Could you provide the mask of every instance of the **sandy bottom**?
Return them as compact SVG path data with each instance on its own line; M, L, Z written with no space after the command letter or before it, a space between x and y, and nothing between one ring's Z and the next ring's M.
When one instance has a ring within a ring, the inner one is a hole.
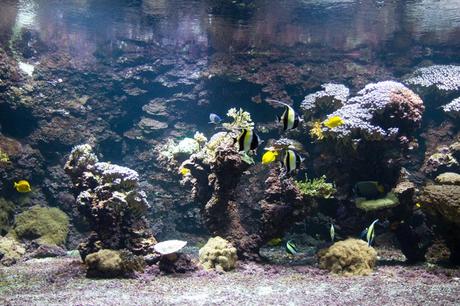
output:
M212 272L198 271L187 275L173 276L158 275L158 270L151 268L131 279L89 279L85 277L85 269L78 257L35 259L20 263L12 267L0 268L0 305L460 305L460 270L442 267L428 264L409 266L398 260L391 254L379 261L379 265L373 275L357 277L344 277L332 275L318 268L310 262L312 258L301 258L290 262L280 250L271 264L242 263L236 271L223 274Z

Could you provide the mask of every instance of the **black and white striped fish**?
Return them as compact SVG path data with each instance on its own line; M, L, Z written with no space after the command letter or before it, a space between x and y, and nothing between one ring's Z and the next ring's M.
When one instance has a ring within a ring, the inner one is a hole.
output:
M292 107L285 103L280 101L271 99L267 99L268 102L274 102L282 105L285 106L285 110L281 116L277 115L277 120L282 123L284 131L289 130L291 130L297 128L302 120L298 114L296 113Z
M240 152L242 151L246 152L254 150L256 150L259 145L261 141L259 137L255 132L254 129L243 129L240 135L236 138L235 142L239 143L238 144L238 147Z
M282 163L282 165L286 171L286 173L290 173L295 170L300 168L300 166L303 160L303 158L293 150L286 150Z

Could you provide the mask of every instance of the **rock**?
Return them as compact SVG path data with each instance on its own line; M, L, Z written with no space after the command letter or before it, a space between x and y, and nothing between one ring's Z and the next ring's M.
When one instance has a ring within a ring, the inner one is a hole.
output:
M432 213L437 213L441 215L444 220L456 225L460 227L460 186L452 185L431 185L424 187L420 196L419 201L421 204L422 208Z
M367 200L364 198L360 198L356 199L356 207L363 210L367 212L372 211L391 208L396 206L400 204L399 203L398 199L393 192L389 192L385 197L377 199L371 200Z
M107 249L102 249L95 253L87 255L85 259L85 263L88 267L87 274L88 277L102 277L106 278L119 277L126 277L132 275L135 271L142 272L144 267L144 262L142 257L133 255L132 253L126 250L119 251Z
M143 117L138 124L139 128L145 133L148 134L166 129L168 128L168 124L166 122L162 122L154 119Z
M27 254L27 258L40 258L57 257L66 256L68 252L64 249L58 246L54 245L40 245L31 253Z
M337 242L327 249L321 250L318 255L319 263L320 268L329 270L330 272L346 276L361 275L367 275L372 273L374 267L377 259L377 254L375 250L367 245L367 243L362 240L350 238L346 240Z
M206 269L215 269L218 271L227 271L232 270L235 268L238 257L236 248L228 241L218 236L210 238L206 244L199 250L199 260L201 265Z
M0 262L2 265L9 266L15 264L26 252L25 246L20 243L12 238L4 237L0 237Z
M439 184L456 185L460 185L460 174L451 172L446 172L439 175L435 178L435 182Z
M67 215L58 208L50 208L35 206L16 216L14 226L8 235L12 237L27 241L35 241L40 245L62 245L65 243L69 229L69 219Z
M181 253L175 253L174 258L167 256L162 256L158 264L160 271L170 274L177 273L185 273L195 271L197 268L196 264L192 260L189 255Z
M0 198L0 236L6 235L10 228L13 222L14 212L15 207L14 203L3 198Z

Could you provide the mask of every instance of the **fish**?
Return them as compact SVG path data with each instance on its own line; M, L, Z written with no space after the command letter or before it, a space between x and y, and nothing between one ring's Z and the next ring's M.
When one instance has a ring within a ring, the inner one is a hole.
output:
M375 181L359 181L361 182L357 182L353 188L355 195L359 197L363 197L367 199L374 199L379 197L383 195L385 191L385 188L379 182Z
M297 248L295 244L292 240L288 240L285 246L285 248L287 253L291 255L297 255L298 253L298 252Z
M240 134L235 140L238 144L239 149L240 153L242 151L246 152L256 150L261 142L259 136L255 133L253 129L243 129Z
M221 117L214 113L210 113L209 116L209 123L212 124L216 124L216 125L221 123L222 121Z
M324 121L323 123L326 127L330 128L334 128L344 124L345 123L343 119L339 116L332 116Z
M269 164L275 161L277 156L278 156L278 152L276 151L268 150L270 151L265 152L262 157L262 164Z
M366 234L366 239L368 243L368 246L371 246L374 240L375 236L375 231L374 227L375 225L379 220L380 219L375 219L369 227Z
M422 206L421 203L418 202L414 205L418 208L420 208Z
M330 237L332 242L334 242L335 236L335 229L333 224L331 222L330 231Z
M272 246L279 246L281 244L282 240L282 238L277 237L279 238L274 238L268 241L267 244L267 245Z
M185 176L191 173L190 169L183 167L179 170L180 174L183 174L181 175Z
M299 125L299 123L303 121L301 117L297 114L293 108L287 104L281 101L271 99L267 99L268 102L272 102L280 104L284 106L285 106L285 110L281 116L277 115L277 118L278 122L282 122L284 131L289 130L296 129Z
M17 182L14 182L14 188L18 191L16 192L25 193L31 192L31 188L30 183L26 180L21 180Z
M301 167L300 166L300 165L303 160L303 158L293 150L286 150L283 161L282 160L282 165L286 171L286 173L290 173L295 170Z

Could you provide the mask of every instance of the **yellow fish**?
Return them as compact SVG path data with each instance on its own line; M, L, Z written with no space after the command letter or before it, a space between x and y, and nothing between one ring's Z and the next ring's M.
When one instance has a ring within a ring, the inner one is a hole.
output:
M420 208L421 206L421 204L419 203L414 204L416 205L416 207Z
M344 124L344 120L341 117L337 116L333 116L324 121L324 125L329 128L334 128L339 126L343 124Z
M278 152L276 151L267 151L267 152L263 154L262 159L262 164L269 164L275 161L277 156L278 156Z
M185 176L191 173L190 169L184 167L180 169L179 172L184 176Z
M30 183L28 181L24 180L20 180L19 182L14 182L14 187L18 192L22 193L26 193L31 192L31 190Z
M272 246L279 246L282 242L282 238L274 238L270 240L267 243L267 245Z

